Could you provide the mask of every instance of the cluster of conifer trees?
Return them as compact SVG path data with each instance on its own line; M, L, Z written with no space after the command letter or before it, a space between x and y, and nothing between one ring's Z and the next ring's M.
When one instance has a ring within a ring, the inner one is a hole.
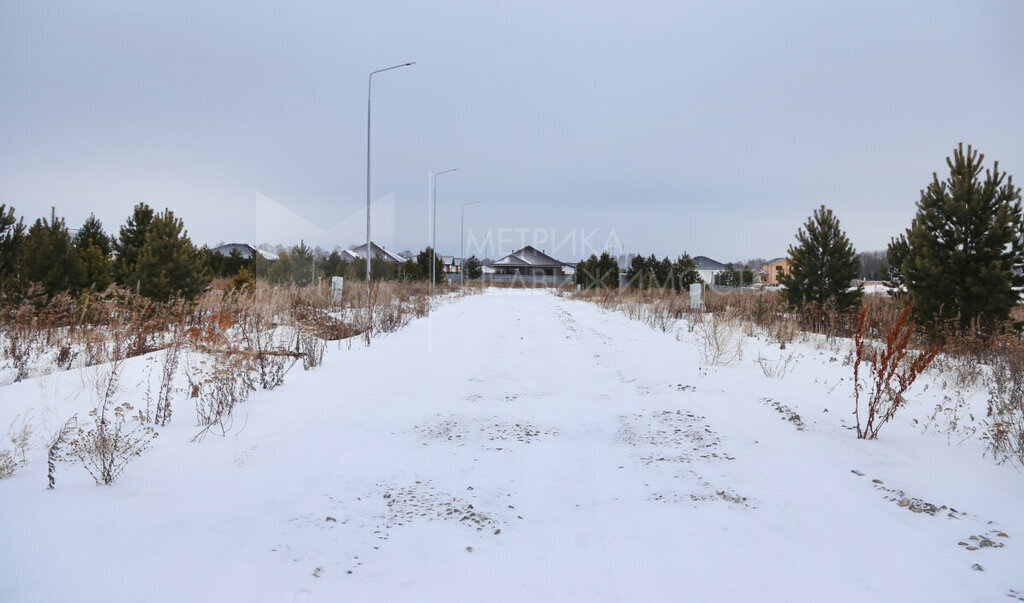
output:
M1013 185L1012 176L1000 171L997 161L989 171L983 168L984 155L961 143L946 161L950 175L942 181L936 173L921 194L911 227L892 241L885 255L886 265L875 270L888 279L892 295L912 306L916 321L930 329L938 325L984 330L1007 322L1024 289L1024 215L1020 188ZM790 266L781 280L783 298L793 309L850 311L859 307L864 289L856 282L862 271L862 259L857 253L832 210L822 204L797 232L796 241L788 250ZM685 290L692 283L700 281L694 262L687 254L674 261L652 257L634 257L625 273L625 282L632 288ZM577 265L573 283L586 288L618 288L621 273L615 258L605 252L599 257L595 255ZM716 285L738 286L753 282L752 271L729 266L716 277Z
M914 219L905 233L893 239L887 251L887 275L893 296L912 305L916 321L930 329L952 325L961 329L975 328L983 332L1010 319L1012 308L1020 301L1024 278L1024 215L1020 188L1013 185L1012 177L1001 171L996 161L990 171L983 168L984 155L961 143L946 161L950 176L941 181L937 172L921 194ZM797 234L797 244L789 247L790 271L782 281L784 298L794 307L831 304L841 311L859 306L862 290L850 286L861 270L857 254L832 211L821 205Z
M72 235L64 220L51 212L50 218L39 218L27 229L22 220L15 217L13 209L0 204L0 300L8 303L20 300L32 285L39 284L44 294L51 296L66 292L76 295L89 290L101 291L113 284L124 286L152 299L165 301L173 297L193 299L209 285L211 274L204 257L189 239L182 222L169 209L157 214L147 204L138 204L115 237L107 234L99 220L92 214Z
M365 279L365 259L345 261L338 251L319 258L303 243L281 252L273 262L257 252L247 259L236 250L226 255L193 244L179 219L168 209L158 213L144 203L139 203L115 235L107 233L99 219L92 215L76 230L69 229L64 220L53 213L47 218L40 218L27 227L12 209L0 203L0 303L11 304L21 301L33 285L40 285L42 294L51 297L66 291L74 296L89 291L102 292L112 285L121 285L154 300L165 301L174 298L193 300L208 287L214 277L232 277L243 283L260 277L272 283L305 286L333 276L356 280ZM430 280L431 249L427 249L400 265L374 258L372 268L374 280ZM438 282L445 276L443 260L437 255L435 273Z

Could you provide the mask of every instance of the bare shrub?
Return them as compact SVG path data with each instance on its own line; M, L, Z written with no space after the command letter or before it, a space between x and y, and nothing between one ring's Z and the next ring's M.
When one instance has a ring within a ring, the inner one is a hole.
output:
M17 457L14 453L6 449L0 449L0 479L5 479L12 476L17 470L25 465L25 462Z
M976 434L979 428L978 420L971 411L970 400L985 382L985 373L983 365L975 357L950 352L947 347L947 352L935 358L929 370L933 372L937 371L940 376L943 395L942 401L937 404L925 425L925 430L934 429L946 433L948 442L952 443L955 437L959 444Z
M117 404L114 398L119 390L121 360L111 363L103 379L97 380L98 405L88 413L93 423L74 428L67 443L66 457L75 457L93 478L97 485L111 485L115 482L129 462L140 456L157 435L151 426L140 424L133 415L134 407L126 402Z
M119 405L105 405L90 411L89 415L93 418L93 423L89 428L77 427L69 443L69 450L82 464L98 485L113 485L129 462L142 454L157 435L150 425L131 425L135 420L131 413L135 408L126 402Z
M181 350L181 346L176 340L162 354L160 379L154 415L154 423L159 426L166 426L170 420L172 413L171 402L174 391L174 378L177 371Z
M989 386L989 397L984 437L988 443L988 450L1000 464L1012 459L1024 466L1024 342L1018 339L1008 339L1002 342L1003 353L998 355L992 365L992 371Z
M199 383L192 383L198 424L204 428L192 438L192 442L199 441L215 428L222 436L226 435L232 426L233 412L236 406L246 401L250 393L254 391L252 357L240 355L221 356Z
M296 331L296 344L295 351L301 355L304 370L308 370L319 366L322 364L326 346L326 342L315 335L304 330L300 329Z
M12 449L0 449L0 480L9 477L18 469L27 465L27 453L31 446L33 431L31 416L31 411L23 415L16 416L9 426L7 436L12 445Z
M909 318L911 308L908 304L894 324L884 330L884 347L866 353L866 344L868 309L865 305L860 312L854 339L855 346L854 377L856 427L858 439L876 439L880 430L906 402L905 393L940 351L937 345L910 355L908 345L915 326ZM869 384L870 388L865 420L862 426L860 402L860 392L863 387L860 377L860 364L865 361L870 362Z
M727 311L718 315L706 314L697 314L693 324L693 329L696 336L695 344L704 363L709 366L723 366L742 359L742 353L743 333L739 322L734 314Z
M764 356L759 352L758 357L756 361L765 376L769 378L776 378L781 379L794 370L797 363L794 351L787 354L780 354L779 358L774 360Z

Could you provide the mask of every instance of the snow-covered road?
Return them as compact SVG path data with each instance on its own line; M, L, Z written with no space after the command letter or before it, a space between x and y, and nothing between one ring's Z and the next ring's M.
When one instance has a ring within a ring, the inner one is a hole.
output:
M954 447L912 425L913 409L874 442L858 441L846 428L852 408L850 373L839 352L800 345L797 369L784 379L768 379L752 360L760 349L778 354L778 347L751 338L743 360L726 367L704 367L689 334L662 333L596 306L539 291L493 290L448 305L367 347L332 346L321 369L290 373L283 387L251 396L229 437L188 443L195 431L188 400L178 400L173 424L112 488L97 488L79 467L62 467L56 491L45 491L45 461L40 448L24 471L0 484L0 601L347 601L380 600L450 601L603 600L942 601L1001 600L1024 587L1024 479L1016 468L995 466L973 447ZM0 387L1 420L35 403L50 425L88 403L77 375Z

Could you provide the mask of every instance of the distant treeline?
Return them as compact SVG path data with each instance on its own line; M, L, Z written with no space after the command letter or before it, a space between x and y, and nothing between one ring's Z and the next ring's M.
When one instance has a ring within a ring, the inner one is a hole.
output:
M130 289L154 300L165 301L174 298L193 300L208 288L214 277L232 277L236 285L260 278L279 284L307 285L335 276L356 280L365 280L366 265L364 258L346 262L338 251L319 255L303 243L278 253L278 259L271 261L257 252L247 259L236 250L227 255L193 244L181 220L169 209L157 213L145 203L139 203L115 235L105 232L101 222L92 213L78 229L69 229L64 219L51 212L49 217L39 218L27 228L12 208L0 203L0 304L20 303L28 294L50 297L65 293L78 297L81 293L106 291L112 284ZM430 280L431 251L429 247L400 265L375 258L371 267L374 280ZM468 277L479 276L479 262L472 257L466 261ZM437 255L435 274L439 282L445 276L443 260Z

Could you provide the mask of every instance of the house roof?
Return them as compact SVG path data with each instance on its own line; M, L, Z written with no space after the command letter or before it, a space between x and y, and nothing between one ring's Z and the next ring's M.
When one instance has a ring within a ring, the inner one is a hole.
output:
M788 259L787 257L778 257L767 261L764 265L769 265L774 264L780 261Z
M375 243L370 243L373 255L373 258L388 261L397 264L403 264L406 259L381 247ZM345 251L353 258L366 258L366 244L364 244ZM347 253L342 253L344 258Z
M695 256L693 259L696 265L697 270L714 271L720 271L726 269L725 265L717 261L711 259L705 256Z
M565 267L567 264L551 257L531 246L527 246L494 262L493 266L518 266L541 267Z
M250 259L254 253L257 253L271 261L279 259L277 255L254 247L248 244L242 243L229 243L215 248L211 250L227 257L233 250L237 251L245 259Z

